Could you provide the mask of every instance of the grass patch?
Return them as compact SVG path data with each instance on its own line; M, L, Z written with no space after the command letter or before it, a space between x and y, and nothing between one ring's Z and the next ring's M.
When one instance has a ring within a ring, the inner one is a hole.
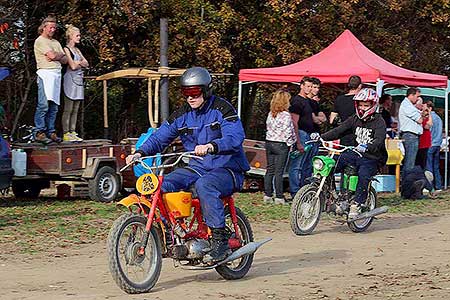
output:
M113 221L126 210L117 207L113 202L108 204L87 200L57 200L53 198L41 198L37 200L27 201L8 197L0 200L0 254L9 253L33 253L45 251L57 251L57 249L105 240ZM386 205L390 206L389 213L415 214L440 214L450 211L450 192L442 192L437 199L429 200L405 200L395 194L379 194L379 206ZM258 222L282 220L288 220L290 205L269 205L262 203L263 193L242 193L236 195L236 204L249 218L253 222Z

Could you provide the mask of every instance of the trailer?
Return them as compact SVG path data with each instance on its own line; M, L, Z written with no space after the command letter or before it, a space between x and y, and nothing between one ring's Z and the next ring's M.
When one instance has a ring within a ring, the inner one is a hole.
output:
M100 139L96 140L87 140L79 143L65 142L58 144L53 143L48 145L44 145L36 143L17 143L12 145L12 149L21 149L26 152L26 176L14 176L12 182L12 191L16 197L37 198L42 189L50 187L50 181L78 181L87 182L89 189L89 197L94 200L105 202L113 201L117 197L119 192L134 187L135 178L131 168L121 173L119 171L125 164L125 158L134 151L134 147L131 143L125 144L112 144L110 140Z

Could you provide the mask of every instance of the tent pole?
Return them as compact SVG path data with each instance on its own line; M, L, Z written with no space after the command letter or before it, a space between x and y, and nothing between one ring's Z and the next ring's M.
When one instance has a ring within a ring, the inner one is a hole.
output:
M381 97L383 90L384 84L384 80L382 80L378 78L376 84L376 91L378 96Z
M448 116L448 96L450 91L450 87L449 85L450 81L448 81L445 96L445 142L445 159L444 178L444 189L447 189L448 183L448 150L449 152L448 146L449 148L448 141L448 121L449 123Z
M241 118L242 102L242 81L239 81L238 92L238 114L239 118Z

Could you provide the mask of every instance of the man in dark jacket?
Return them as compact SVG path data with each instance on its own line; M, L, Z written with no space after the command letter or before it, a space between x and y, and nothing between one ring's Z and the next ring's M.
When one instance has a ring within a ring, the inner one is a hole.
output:
M429 171L424 171L420 166L416 165L411 169L405 170L403 175L402 182L401 196L406 199L423 199L423 189L427 189L430 193L431 198L435 197L434 190L432 183L433 179L433 174Z
M203 214L206 224L212 229L212 251L204 258L205 262L213 263L223 260L229 254L228 237L225 228L224 206L221 197L228 196L241 189L245 173L250 167L244 153L242 144L245 136L242 124L235 110L229 102L212 94L212 77L206 69L198 67L194 67L185 71L181 78L181 88L183 96L186 97L186 103L169 117L154 134L152 134L136 153L127 157L127 163L142 156L155 154L161 151L179 136L186 151L194 151L196 155L204 156L202 160L198 159L190 159L188 167L176 169L165 177L162 187L164 192L173 192L188 189L194 183L200 200Z
M385 165L387 158L387 152L385 146L386 126L384 121L380 114L376 113L378 106L378 96L373 89L364 88L355 95L353 100L355 106L356 114L350 117L338 127L329 131L322 135L322 140L334 140L353 132L355 135L355 144L359 145L354 149L359 152L361 156L351 151L343 152L337 161L336 172L340 172L344 170L345 166L350 165L354 166L358 172L358 181L355 198L356 203L352 203L350 209L349 218L352 218L361 213L361 207L366 201L369 186L370 178L375 175L380 165ZM319 135L313 134L311 138L317 140Z

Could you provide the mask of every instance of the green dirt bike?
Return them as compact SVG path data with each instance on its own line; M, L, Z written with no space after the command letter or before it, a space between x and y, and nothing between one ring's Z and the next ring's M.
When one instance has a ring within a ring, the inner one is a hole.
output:
M340 189L336 190L335 177L335 170L336 162L334 159L335 154L347 151L353 151L360 156L363 156L353 148L324 141L320 138L322 145L321 149L328 150L328 155L323 155L315 156L312 161L313 167L313 177L310 178L310 183L302 187L296 194L293 200L290 213L290 222L292 231L297 235L307 235L312 233L319 221L321 212L331 213L345 218L345 222L353 232L364 232L371 224L375 216L387 212L388 208L387 206L377 208L377 195L375 190L371 185L371 181L376 180L373 176L369 183L369 190L367 199L362 208L362 213L350 220L348 217L351 202L354 198L358 180L358 174L356 168L352 166L347 166L342 174Z

